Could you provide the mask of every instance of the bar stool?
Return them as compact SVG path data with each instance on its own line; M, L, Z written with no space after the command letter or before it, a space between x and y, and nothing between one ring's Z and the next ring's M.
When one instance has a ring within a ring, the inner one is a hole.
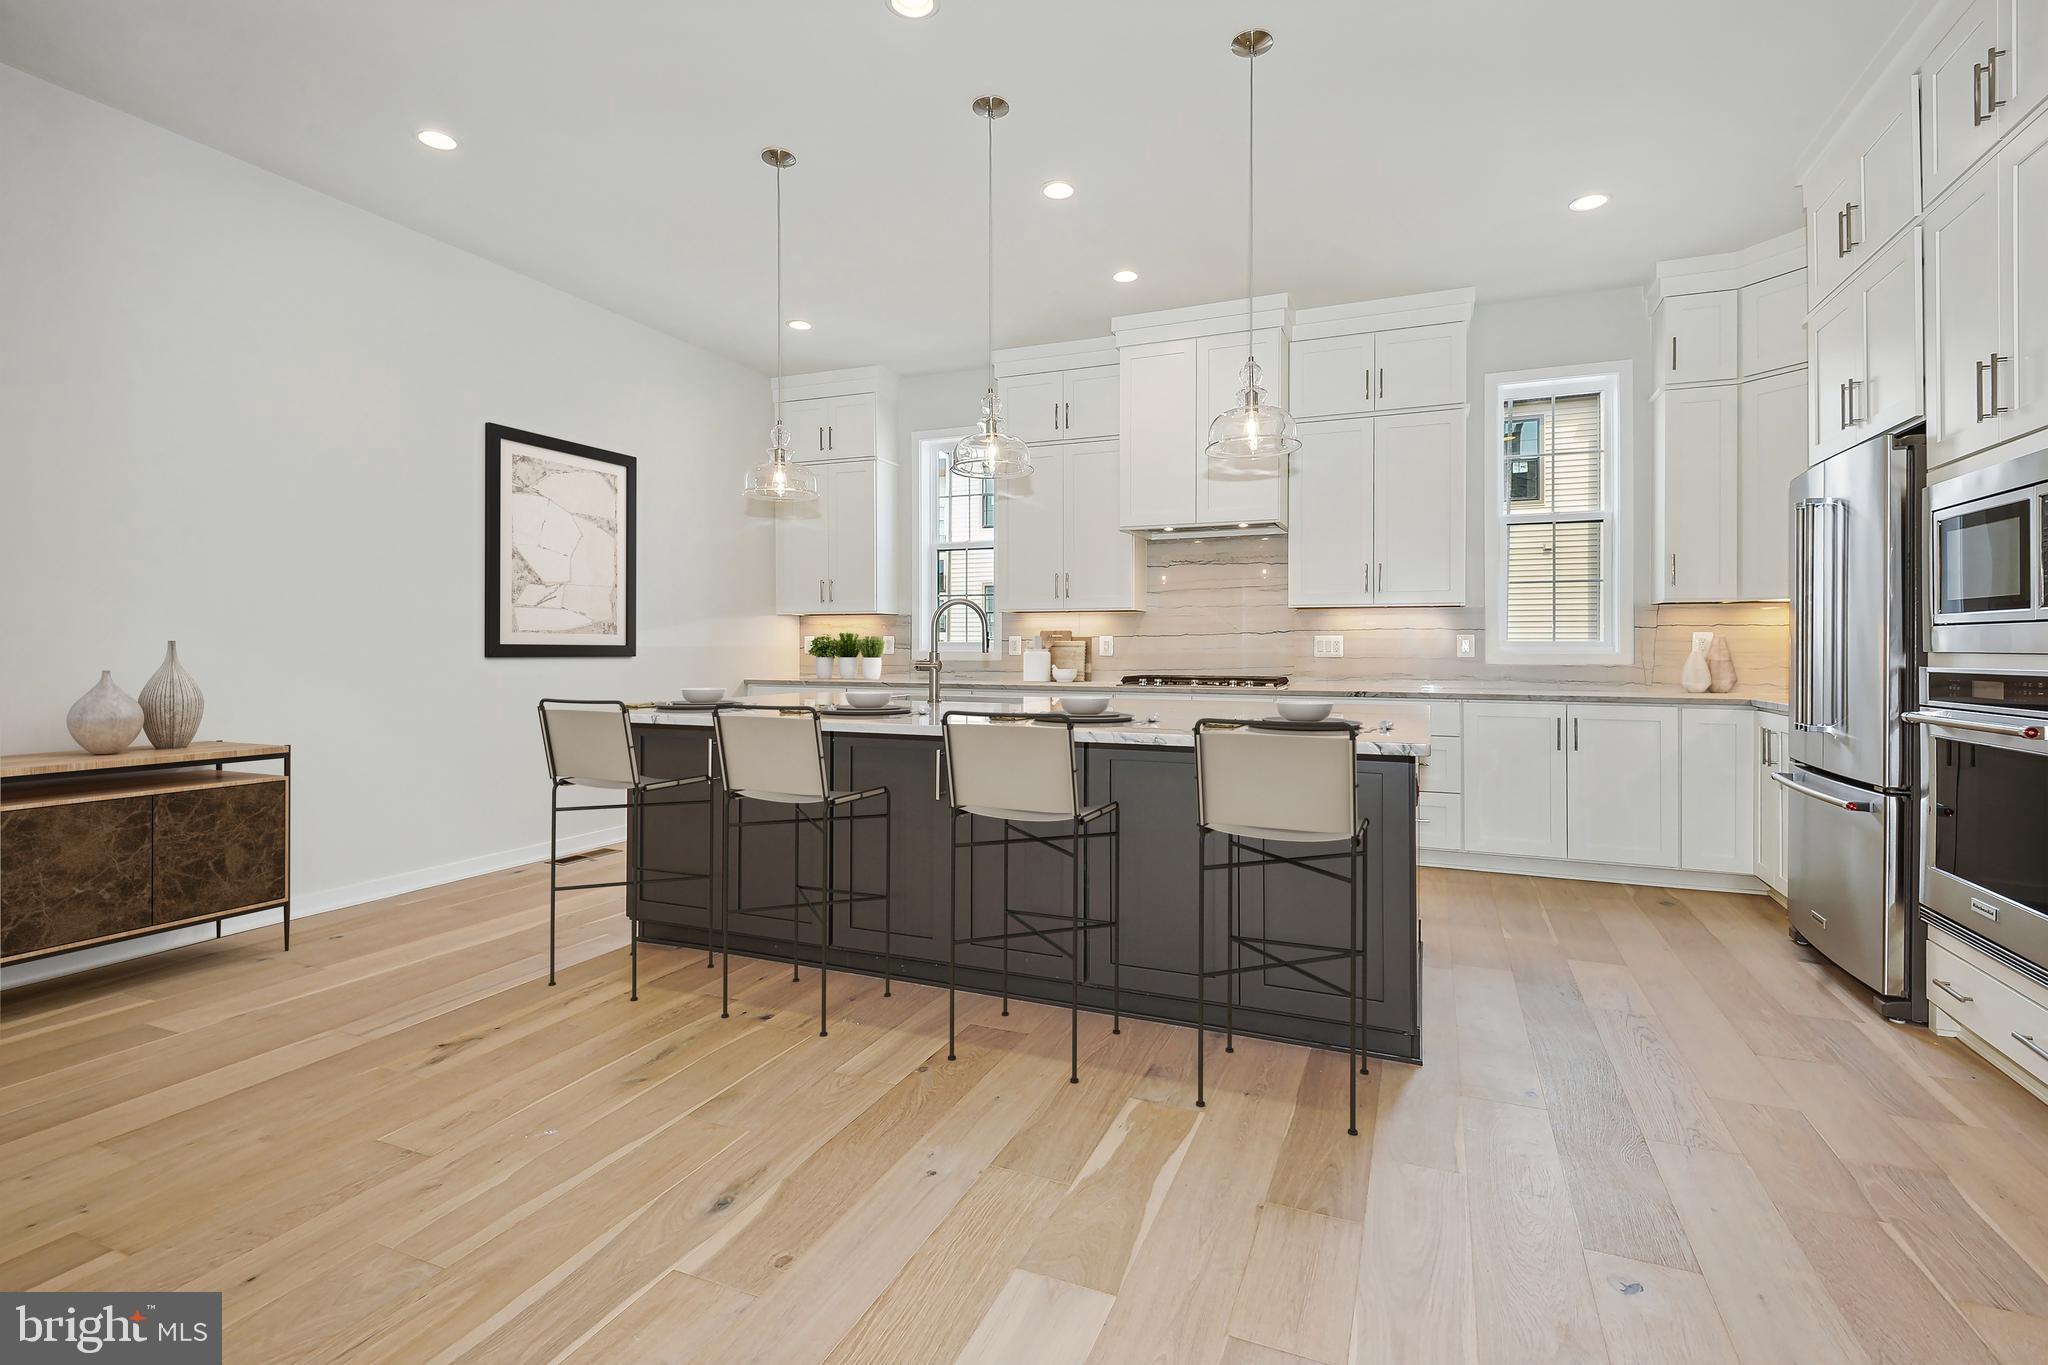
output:
M1016 938L1034 937L1071 960L1070 1033L1070 1083L1078 1083L1078 1015L1082 960L1089 930L1109 931L1114 1033L1120 1033L1119 812L1115 801L1084 805L1072 718L1061 715L1027 716L953 711L942 720L945 769L951 798L952 840L949 893L949 1061L954 1059L958 947L999 944L1002 952L1003 1014L1009 1014L1009 943ZM1042 846L1069 859L1072 883L1069 913L1015 909L1010 900L1009 849L1018 845ZM974 935L973 874L974 849L1003 848L1001 933ZM1089 917L1089 847L1098 839L1107 839L1111 873L1109 915L1100 919ZM959 933L958 860L964 847L970 858L968 936ZM999 821L1001 837L980 840L974 826L977 819ZM1068 937L1064 946L1052 937L1060 933Z
M1357 1076L1363 1073L1364 901L1367 823L1356 809L1356 750L1359 726L1341 721L1200 720L1194 728L1199 802L1198 833L1197 1107L1205 1107L1206 981L1227 977L1226 1051L1234 1051L1234 1008L1242 973L1280 969L1294 972L1319 986L1349 996L1350 1135L1357 1136ZM1288 866L1347 884L1349 948L1242 933L1238 882L1243 869ZM1227 874L1226 925L1229 965L1211 969L1208 951L1208 873ZM1349 980L1343 988L1310 967L1338 960L1348 963ZM1277 853L1272 845L1342 843L1342 848L1322 853ZM1227 840L1223 860L1210 862L1211 835ZM1240 949L1250 949L1259 960L1240 966ZM1342 873L1326 865L1342 861Z
M802 915L808 913L817 925L820 980L820 1037L827 1036L828 947L834 908L881 902L883 910L885 998L893 993L893 930L890 899L890 791L885 787L838 791L832 788L820 717L815 707L732 704L713 711L720 780L717 817L720 857L728 853L728 839L743 840L746 828L789 827L793 830L792 901L785 905L737 908L749 913L788 911L769 917L792 925L792 980L800 980L797 952ZM858 847L854 836L861 822L877 819L883 822L882 890L867 891L837 886L836 856L841 824L845 827L849 881ZM734 875L720 897L721 952L724 957L721 1018L730 1016L729 922L739 878ZM802 829L817 832L822 852L820 880L812 885L802 880ZM746 802L785 806L790 814L766 819L746 820ZM863 802L880 802L879 810L857 811L852 808ZM723 864L736 869L736 859Z
M551 780L550 858L550 964L548 985L556 984L556 899L558 891L627 886L638 892L651 883L674 881L705 881L707 915L714 897L712 873L656 869L651 877L646 862L645 820L649 794L705 790L701 798L670 796L652 803L656 807L698 805L706 807L707 833L710 815L710 776L655 779L641 773L625 704L616 700L543 699L537 704ZM626 877L619 881L561 885L557 868L559 815L566 811L627 810L630 854ZM559 800L565 786L623 792L624 802L562 807ZM637 1000L637 945L640 937L638 916L630 916L631 1000Z

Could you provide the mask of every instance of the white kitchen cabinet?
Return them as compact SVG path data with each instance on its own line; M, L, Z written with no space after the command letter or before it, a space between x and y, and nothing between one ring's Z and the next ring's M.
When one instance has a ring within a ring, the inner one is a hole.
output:
M1918 77L1906 73L1870 91L1849 118L1805 185L1810 301L1816 307L1887 248L1895 236L1913 220L1920 207L1918 168Z
M1737 378L1739 362L1737 344L1739 303L1736 290L1719 290L1702 293L1674 295L1660 300L1653 319L1656 386L1729 382Z
M1421 790L1416 797L1416 844L1419 850L1461 851L1465 845L1463 826L1463 797L1457 794Z
M1290 349L1292 371L1291 410L1298 419L1458 405L1465 403L1468 323L1453 322L1310 339L1293 343Z
M1288 553L1289 604L1297 608L1371 605L1375 419L1362 416L1299 423L1298 434L1303 446L1291 460Z
M1725 600L1737 597L1739 389L1734 383L1702 387L1664 390L1653 398L1657 602Z
M1668 868L1680 864L1680 728L1679 707L1591 704L1569 706L1566 718L1569 730L1567 853L1573 860Z
M1463 407L1378 416L1374 420L1372 522L1373 600L1381 606L1460 605L1465 599L1467 424Z
M864 393L830 397L791 399L782 404L783 421L790 437L792 458L806 462L876 458L878 452L878 407L876 394Z
M1006 430L1033 445L1080 440L1098 440L1115 436L1118 429L1118 366L1106 365L1004 376L997 381L998 393L1003 405Z
M1747 379L1806 364L1805 321L1807 310L1806 271L1795 270L1739 288L1738 294L1740 377Z
M2000 46L2000 10L2007 7L2003 0L1969 0L1921 63L1921 141L1923 201L1930 206L1973 165L1993 149L2005 127L1987 57Z
M1988 402L1987 370L2001 349L1998 184L1997 166L1986 163L1925 216L1924 231L1927 463L1932 468L1966 456L1998 442L2000 422Z
M1204 337L1197 341L1198 374L1202 380L1192 440L1193 457L1198 463L1196 524L1230 527L1236 523L1287 523L1287 461L1282 459L1272 471L1236 471L1218 467L1206 454L1209 424L1217 415L1239 404L1246 351L1246 337L1241 333ZM1270 401L1285 407L1288 401L1285 347L1278 328L1263 328L1254 333L1252 352L1262 369L1262 382Z
M781 406L781 419L788 434L792 457L801 462L827 459L825 448L830 400L823 398L785 400Z
M776 508L775 542L776 556L776 609L778 614L795 615L826 612L826 582L829 572L827 527L830 505L830 481L821 477L819 499L806 505L789 504Z
M1567 856L1567 760L1564 741L1566 707L1546 703L1469 702L1463 707L1464 753L1463 840L1468 852L1559 859Z
M1739 424L1737 474L1738 516L1737 596L1743 600L1789 598L1789 483L1808 466L1808 450L1806 438L1807 372L1803 367L1740 383L1738 387Z
M1197 517L1197 481L1203 448L1195 433L1195 411L1200 390L1197 381L1197 339L1186 338L1119 347L1121 463L1120 499L1121 524L1126 528L1147 529L1194 524Z
M1813 463L1920 416L1925 403L1921 379L1921 234L1917 227L1898 238L1813 316L1809 324L1809 429Z
M1680 865L1688 870L1749 874L1755 870L1755 755L1758 750L1754 711L1745 705L1695 705L1678 708L1680 725Z
M1759 713L1755 719L1758 736L1752 784L1754 789L1754 874L1782 896L1788 895L1785 790L1770 776L1775 772L1789 772L1791 767L1788 719L1771 713Z
M1117 452L1114 442L1052 446L1034 453L1032 475L1000 484L997 497L998 605L1004 611L1053 610L1134 610L1139 604L1138 542L1116 524Z
M1292 413L1300 420L1368 413L1373 411L1375 340L1372 332L1295 341L1290 348Z
M1999 423L2007 440L2048 427L2048 112L2020 130L1999 154L1998 175L2001 194L2000 286L2002 361L1998 365ZM2031 0L2020 7L2021 32L2033 34L2033 45L2023 53L2014 38L2016 56L2032 55L2015 69L2033 78L2036 101L2048 83L2048 0Z
M895 565L895 467L875 460L839 461L815 468L821 496L809 507L782 507L777 514L777 611L782 614L832 613L885 614L903 610Z

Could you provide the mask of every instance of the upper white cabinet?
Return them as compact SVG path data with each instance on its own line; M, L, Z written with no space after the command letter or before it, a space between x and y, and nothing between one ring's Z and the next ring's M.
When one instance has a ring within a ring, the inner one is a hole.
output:
M1366 333L1296 341L1291 348L1293 413L1299 420L1370 413L1374 407L1376 346L1374 334Z
M1806 210L1810 302L1817 306L1869 263L1916 217L1920 206L1918 170L1918 76L1907 72L1887 75L1869 90L1802 181Z
M1923 199L1930 207L1995 147L2003 136L2021 126L2048 91L2042 68L2048 63L2048 0L1969 0L1926 52L1920 63Z
M1747 379L1806 364L1805 321L1807 309L1805 271L1800 268L1743 286L1738 292L1739 377Z
M792 457L803 462L893 458L893 414L897 381L891 372L874 367L789 376L779 382L782 420L789 436Z
M1574 705L1568 707L1568 856L1576 860L1674 868L1680 861L1680 709L1668 706Z
M1709 292L1665 296L1658 304L1653 315L1654 358L1657 369L1657 386L1728 382L1738 377L1738 299L1736 290L1718 290Z
M1806 431L1807 371L1801 368L1743 382L1738 387L1737 565L1736 596L1744 600L1789 598L1789 483L1807 467L1809 454Z
M1465 590L1465 529L1466 413L1462 408L1302 422L1298 430L1303 444L1291 464L1289 529L1289 602L1296 607L1454 605L1463 603Z
M1896 240L1808 320L1810 454L1815 462L1921 415L1921 232L1917 227Z
M1104 339L1055 347L1036 347L997 353L997 393L1002 403L1006 430L1031 444L1107 439L1118 434L1118 375L1112 339Z
M1998 165L2001 192L2000 301L2002 356L1997 391L2001 430L2008 439L2048 427L2048 112L2024 128L2001 152ZM2016 68L2036 79L2030 88L2038 101L2048 69L2048 0L2037 0L2020 8L2035 38L2033 63Z
M1394 328L1378 332L1327 336L1295 341L1292 347L1292 409L1296 418L1313 418L1464 404L1468 323L1454 322L1422 326Z
M782 614L836 613L855 614L889 614L903 610L894 556L897 538L895 466L876 460L852 460L821 465L815 470L821 494L814 504L778 508L776 531L777 611Z
M1113 441L1055 446L1034 452L1032 475L1000 484L997 496L998 560L997 600L1002 610L1135 610L1140 604L1139 543L1117 526L1118 451Z
M1566 707L1547 703L1468 702L1463 707L1464 791L1464 841L1467 852L1560 859L1567 856L1567 756L1565 750Z
M1757 746L1754 712L1747 706L1696 705L1678 708L1680 727L1680 865L1688 870L1752 874L1755 868L1755 783L1753 768Z
M1198 464L1203 449L1192 432L1198 387L1196 339L1186 338L1119 348L1121 461L1119 498L1122 526L1137 529L1189 525L1196 521Z
M1662 602L1733 599L1738 596L1739 389L1735 384L1664 390L1653 398L1656 551L1658 568L1656 600Z

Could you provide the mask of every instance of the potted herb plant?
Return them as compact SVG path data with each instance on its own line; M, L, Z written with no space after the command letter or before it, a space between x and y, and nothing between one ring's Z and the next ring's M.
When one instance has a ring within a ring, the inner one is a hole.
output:
M860 651L860 636L853 632L842 632L835 639L835 656L838 661L837 672L838 678L850 680L858 676Z
M821 634L812 637L808 646L808 653L813 658L815 677L822 680L831 678L833 667L832 661L836 654L837 644L836 638Z
M868 680L879 680L882 672L882 656L884 644L881 636L867 635L859 639L860 668L862 677Z

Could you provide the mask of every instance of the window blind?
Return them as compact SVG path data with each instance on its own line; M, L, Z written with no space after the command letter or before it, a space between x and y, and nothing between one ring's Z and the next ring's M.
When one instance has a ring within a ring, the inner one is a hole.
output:
M1516 643L1598 643L1604 635L1608 522L1605 433L1601 395L1593 393L1518 400L1507 404L1503 427L1503 515L1506 520L1507 639Z

